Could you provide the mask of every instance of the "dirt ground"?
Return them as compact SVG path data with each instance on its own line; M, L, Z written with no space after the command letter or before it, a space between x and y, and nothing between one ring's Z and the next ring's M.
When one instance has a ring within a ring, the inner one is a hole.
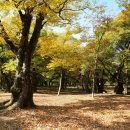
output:
M28 109L20 110L21 109L14 110L10 110L8 109L4 110L0 110L0 130L130 130L130 96L119 95L105 94L96 94L93 100L90 94L63 94L59 96L55 94L36 93L35 95L34 93L34 100L36 105L39 105L34 109ZM0 93L0 102L10 98L10 94L8 93Z

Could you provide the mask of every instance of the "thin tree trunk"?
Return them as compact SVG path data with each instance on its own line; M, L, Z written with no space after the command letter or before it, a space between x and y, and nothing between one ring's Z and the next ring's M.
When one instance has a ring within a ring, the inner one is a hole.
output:
M128 68L128 62L126 60L126 71L125 78L126 76L125 80L126 78L125 83L124 93L127 94L128 94L129 79Z
M62 88L64 88L64 76L65 74L64 69L61 69L60 82L58 92L58 96L59 96Z

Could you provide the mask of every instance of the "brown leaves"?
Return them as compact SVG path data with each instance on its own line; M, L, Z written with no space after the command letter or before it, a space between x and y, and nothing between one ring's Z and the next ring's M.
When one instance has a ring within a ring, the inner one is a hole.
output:
M34 94L34 100L39 106L36 107L36 109L32 109L22 110L19 109L11 111L7 110L0 111L0 130L8 129L13 130L17 129L28 130L93 130L109 130L116 129L121 130L125 128L126 129L130 129L130 123L129 125L130 116L130 112L129 110L130 106L129 99L130 101L130 96L104 95L106 94L100 95L94 95L97 96L93 99L92 100L91 95L63 95L57 96L53 94ZM1 101L4 100L9 97L7 93L5 94L0 93Z

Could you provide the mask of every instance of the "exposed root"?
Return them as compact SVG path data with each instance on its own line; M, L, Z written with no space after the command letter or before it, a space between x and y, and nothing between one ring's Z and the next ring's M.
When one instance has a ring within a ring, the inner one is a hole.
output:
M0 105L0 110L3 109L5 109L14 104L14 100L9 100L8 102L1 106Z
M16 102L14 103L10 106L9 105L8 110L15 110L19 108L18 103Z
M9 102L11 100L7 100L5 101L0 103L0 106L2 106Z
M19 104L19 102L14 102L16 103L12 103L14 104L10 106L9 105L8 110L10 110L23 109L36 108L36 105L34 104L30 104L32 105L28 104L29 105L25 107L24 105L24 107Z

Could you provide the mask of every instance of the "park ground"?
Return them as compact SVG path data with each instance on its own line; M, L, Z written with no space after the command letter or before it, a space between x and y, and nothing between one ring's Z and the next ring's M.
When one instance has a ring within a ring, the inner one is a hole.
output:
M39 92L41 93L36 93L34 94L34 98L35 104L38 106L34 109L26 109L22 110L18 109L14 110L10 110L9 108L5 110L0 110L0 130L130 130L130 96L120 95L108 94L95 94L94 98L91 97L91 94L79 94L69 93L67 94L63 93L59 96L57 96L56 93ZM0 102L5 101L5 100L10 98L10 94L6 93L0 92Z

